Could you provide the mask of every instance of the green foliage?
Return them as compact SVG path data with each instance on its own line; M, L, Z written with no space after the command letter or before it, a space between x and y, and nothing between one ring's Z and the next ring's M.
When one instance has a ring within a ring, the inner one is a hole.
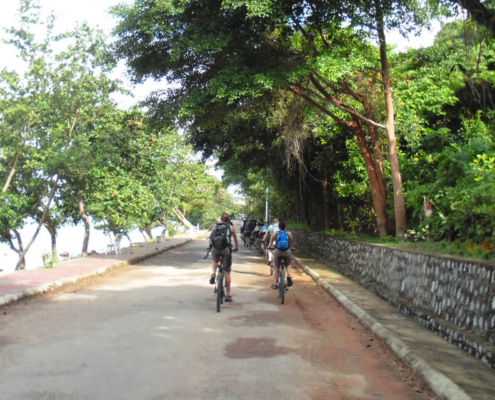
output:
M193 150L170 124L154 124L139 110L119 111L110 94L122 90L118 82L109 76L116 62L102 33L83 24L64 34L53 36L55 19L51 16L44 26L39 17L39 8L35 0L22 0L19 26L9 29L7 42L17 48L19 57L26 65L22 72L4 70L0 72L0 181L3 185L0 200L0 239L19 252L20 262L33 241L21 250L21 238L16 234L29 218L35 219L55 236L58 228L67 223L77 223L90 217L103 229L117 233L126 233L133 229L165 223L170 217L174 218L173 207L179 207L186 214L193 209L198 219L211 218L208 212L219 213L215 205L234 210L230 196L216 179L206 174L206 166L197 161ZM38 38L43 26L46 30L44 38Z
M411 32L427 20L429 9L414 1L356 1L351 8L347 3L241 0L219 2L207 0L199 1L137 0L134 4L117 6L113 12L122 20L116 30L118 54L127 59L136 81L148 77L166 77L179 88L150 103L154 120L163 123L173 121L185 129L192 145L206 157L216 155L224 169L226 182L239 184L248 197L247 211L257 217L264 215L265 188L269 187L271 215L320 228L325 226L355 234L377 234L377 210L372 193L383 192L385 201L392 199L391 168L386 156L389 150L383 133L375 127L385 120L380 51L372 42L381 23L378 14L382 12L385 27L400 27L403 32ZM395 119L402 176L411 237L439 240L480 242L494 236L493 122L495 90L493 38L473 23L457 21L444 26L433 47L391 55L391 76L396 108ZM200 222L200 204L186 210L193 220ZM433 205L433 215L425 221L424 208L425 199ZM383 174L384 181L371 187L373 170ZM362 129L362 137L358 137L358 121Z

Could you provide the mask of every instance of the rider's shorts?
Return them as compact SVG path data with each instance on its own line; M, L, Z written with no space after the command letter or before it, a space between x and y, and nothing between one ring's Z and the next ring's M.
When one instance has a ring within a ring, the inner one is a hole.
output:
M289 250L283 250L275 249L273 252L273 258L275 267L279 267L281 263L281 259L283 258L284 260L284 264L286 267L290 265L291 259L291 251Z
M229 273L231 272L232 260L232 251L230 247L226 247L225 249L221 249L221 250L214 247L212 247L211 252L212 257L213 261L219 262L220 256L223 256L224 260L224 271Z

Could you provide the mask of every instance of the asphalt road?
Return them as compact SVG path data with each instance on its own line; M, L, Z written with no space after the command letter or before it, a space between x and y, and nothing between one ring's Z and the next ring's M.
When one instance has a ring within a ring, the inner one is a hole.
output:
M306 276L299 271L294 271L295 284L286 297L286 304L281 305L276 292L270 288L269 269L253 250L242 249L235 255L233 270L233 303L227 304L217 314L213 286L209 284L210 260L204 260L206 240L197 240L182 247L148 260L138 266L122 268L81 287L66 288L63 293L53 294L0 309L0 400L90 399L94 400L133 399L298 399L431 399L435 397L387 349Z

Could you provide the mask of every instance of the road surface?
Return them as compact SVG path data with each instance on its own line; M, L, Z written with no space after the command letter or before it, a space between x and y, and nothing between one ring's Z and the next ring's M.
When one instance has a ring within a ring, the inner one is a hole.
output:
M84 285L76 285L57 293L29 300L0 309L0 399L5 400L37 400L192 399L284 399L288 400L331 399L359 400L374 399L431 399L435 398L414 375L335 301L300 271L293 271L295 284L286 297L286 304L281 305L274 290L270 289L269 269L255 251L243 248L236 254L233 269L233 303L226 303L218 314L212 287L209 283L210 260L203 260L207 242L202 239L148 260L140 265L119 269Z

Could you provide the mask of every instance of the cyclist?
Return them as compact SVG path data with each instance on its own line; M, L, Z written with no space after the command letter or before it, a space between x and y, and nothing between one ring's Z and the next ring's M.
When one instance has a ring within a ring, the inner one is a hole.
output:
M213 272L210 278L210 284L215 284L216 271L219 265L220 256L223 256L224 264L225 279L227 294L225 300L227 302L232 302L231 289L231 277L230 275L232 263L232 251L238 251L238 240L235 228L231 223L229 214L223 212L219 221L213 227L210 236L210 242L209 249L211 249L212 263L212 270ZM232 236L234 240L234 247L232 250Z
M256 221L252 219L248 221L245 228L245 233L246 243L249 242L251 234L255 228L256 224Z
M269 226L269 227L262 240L266 243L268 243L273 233L275 233L279 231L279 220L276 218L273 219L273 224ZM268 255L268 260L267 265L272 265L273 253L270 249ZM269 247L271 246L266 246Z
M286 225L285 221L280 221L278 225L280 231L272 234L270 238L269 247L274 248L273 252L274 272L274 284L270 285L272 289L278 289L278 284L279 269L282 257L284 259L284 263L287 273L287 286L292 286L293 284L290 265L291 259L291 250L295 250L293 236L291 232L286 232Z
M261 241L265 242L264 237L268 231L269 227L269 223L267 222L265 222L261 228L259 238L260 236Z
M261 222L257 221L256 222L255 227L252 233L252 234L256 240L259 236L260 231L263 224Z

